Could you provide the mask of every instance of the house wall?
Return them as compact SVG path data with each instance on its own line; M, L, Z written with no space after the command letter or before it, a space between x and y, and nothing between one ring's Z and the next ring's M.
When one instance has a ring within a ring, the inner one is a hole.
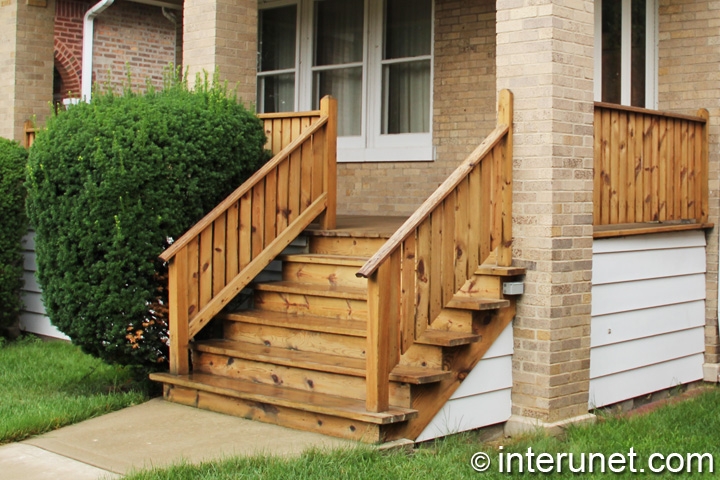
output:
M709 153L709 221L717 225L720 221L720 27L720 7L717 2L702 0L659 0L659 109L694 114L701 108L707 109L710 115L709 132L710 140ZM718 336L718 240L719 228L715 228L707 233L705 359L706 364L720 364L720 340ZM713 381L717 381L716 373Z
M593 246L593 270L589 408L604 406L703 378L705 309L705 236L702 230L597 240Z
M163 71L168 65L176 63L177 50L181 44L177 35L179 27L164 16L160 7L146 5L125 1L117 1L96 18L94 31L93 80L103 86L108 83L117 90L127 81L127 69L130 69L133 89L144 91L148 78L153 86L161 87ZM63 79L63 94L66 99L69 91L78 97L81 81L83 19L86 12L95 3L71 0L57 0L55 29L55 63ZM181 10L172 10L178 18L178 23L182 25Z
M495 49L495 2L488 0L459 1L455 0L435 0L434 86L433 101L433 144L436 150L436 160L432 162L390 162L338 163L338 214L410 215L492 130L496 124Z
M415 441L424 441L460 432L479 428L507 421L510 417L512 403L511 396L512 378L513 324L509 324L492 345L483 358L470 373L448 401L418 437Z

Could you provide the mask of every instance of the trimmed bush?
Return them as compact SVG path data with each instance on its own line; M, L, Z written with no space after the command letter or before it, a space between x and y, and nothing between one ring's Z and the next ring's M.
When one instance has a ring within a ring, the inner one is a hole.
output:
M22 305L20 297L20 290L23 284L22 277L23 268L21 250L21 239L26 231L27 223L25 212L25 188L23 184L28 154L26 150L17 143L0 137L0 319L0 328L4 329L14 326L17 322Z
M31 150L28 171L28 213L35 228L39 280L51 321L86 352L112 362L142 366L149 370L161 369L167 358L167 268L156 256L246 179L268 158L263 146L266 140L261 123L219 84L198 81L198 87L191 91L184 83L172 81L159 92L96 95L92 102L76 104L48 121L47 129L39 133Z

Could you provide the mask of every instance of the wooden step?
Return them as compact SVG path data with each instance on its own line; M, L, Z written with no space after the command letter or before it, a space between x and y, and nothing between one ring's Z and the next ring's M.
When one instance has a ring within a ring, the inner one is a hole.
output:
M474 343L481 341L482 337L473 333L439 330L428 329L424 331L421 337L416 340L417 344L432 345L446 347L452 347Z
M483 264L478 267L474 273L477 275L489 275L505 277L509 277L523 275L526 273L526 269L521 267L503 267L495 265Z
M256 289L254 296L254 305L256 309L279 312L300 316L304 315L321 316L338 319L362 321L367 321L368 308L366 299L354 300L343 298L318 296L305 294L279 292Z
M366 322L357 320L348 320L308 315L293 315L280 312L261 310L247 310L245 311L222 314L217 317L230 322L240 322L261 325L274 326L341 335L360 337L365 337L366 333Z
M355 275L368 258L362 257L332 255L302 254L304 255L287 255L280 257L282 261L282 280L309 284L344 287L367 288L367 279L359 278Z
M366 363L364 359L312 352L304 352L233 341L216 339L197 342L193 343L193 348L199 351L220 354L232 358L239 358L278 365L293 366L306 369L360 377L365 377L365 371ZM435 383L452 377L452 372L435 369L406 366L396 366L390 374L391 381L415 384Z
M455 295L446 306L446 308L470 310L481 311L499 309L507 307L510 305L509 300L499 299L493 299Z
M227 377L255 383L260 383L285 387L364 400L367 393L365 378L304 369L300 367L277 365L238 358L230 358L224 355L198 351L194 349L192 357L192 369L194 373L203 373ZM412 388L418 387L407 383L389 382L389 400L391 405L407 408L412 407L411 396Z
M342 397L254 383L223 377L198 373L186 375L174 375L167 373L154 373L149 376L152 380L188 388L200 390L230 397L253 401L264 404L281 406L308 412L317 413L381 425L404 421L414 417L417 412L410 409L391 407L385 412L376 413L366 411L364 401Z
M338 265L361 268L370 257L342 255L320 254L292 254L290 255L283 255L277 258L283 262L306 263L311 264Z
M307 284L291 281L280 281L282 282L261 283L252 285L255 290L313 296L344 299L349 300L367 300L367 290L362 288L318 285Z

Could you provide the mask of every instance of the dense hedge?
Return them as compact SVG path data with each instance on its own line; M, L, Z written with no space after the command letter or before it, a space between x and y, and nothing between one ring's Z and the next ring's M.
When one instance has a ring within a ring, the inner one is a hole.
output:
M228 94L224 86L205 82L192 91L179 81L168 85L160 92L151 91L141 95L126 91L121 97L110 93L95 96L92 102L75 105L50 120L45 131L39 133L30 153L28 173L28 213L36 231L38 275L51 321L85 351L111 362L159 368L167 358L167 316L166 267L156 257L175 239L239 185L267 159L262 123Z
M0 329L13 326L17 321L21 307L20 290L22 286L22 272L21 239L25 232L27 227L25 211L25 188L23 184L27 159L27 151L17 143L0 137Z

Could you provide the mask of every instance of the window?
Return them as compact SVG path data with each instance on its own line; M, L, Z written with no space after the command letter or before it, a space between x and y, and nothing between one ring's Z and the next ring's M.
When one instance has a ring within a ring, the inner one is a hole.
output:
M433 34L433 1L426 0L261 0L259 13L258 92L258 111L265 112L299 111L318 108L320 98L329 94L338 99L339 161L431 160L433 156L431 133Z
M656 0L595 0L595 100L612 103L649 108L657 108L657 45L656 41L657 9Z

